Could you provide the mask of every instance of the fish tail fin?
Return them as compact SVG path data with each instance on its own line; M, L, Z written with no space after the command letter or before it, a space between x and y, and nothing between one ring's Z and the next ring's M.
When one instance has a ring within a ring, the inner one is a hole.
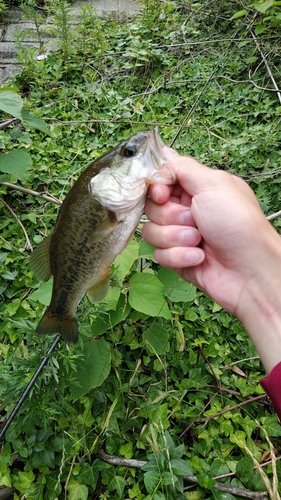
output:
M72 343L77 343L79 337L78 326L77 320L75 316L67 315L61 315L55 314L47 308L38 325L36 331L37 334L50 334L57 333L61 335L67 342Z

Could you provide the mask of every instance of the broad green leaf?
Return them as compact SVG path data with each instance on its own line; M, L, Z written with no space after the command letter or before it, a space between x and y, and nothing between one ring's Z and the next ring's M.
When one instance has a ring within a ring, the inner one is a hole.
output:
M121 498L123 494L124 490L125 487L127 483L125 479L123 477L119 476L115 476L108 486L108 490L110 491L114 491L116 490L118 497Z
M162 282L164 286L163 293L167 298L173 302L177 302L181 301L186 302L191 302L195 300L196 296L196 289L194 285L183 280L178 274L171 270L165 268L161 268L157 274L158 279Z
M117 273L119 281L123 282L124 278L128 275L131 268L138 256L139 247L137 242L135 240L131 240L127 246L120 255L117 256L114 262L118 267Z
M2 469L0 475L0 487L3 486L12 487L12 483L9 469L7 467L7 469L3 467L0 469ZM1 347L2 349L2 344Z
M51 299L53 282L53 278L46 282L41 282L38 288L33 292L32 293L29 298L30 300L37 301L46 306L50 304Z
M75 360L76 370L75 374L76 382L74 385L72 382L70 389L74 398L79 398L90 391L92 389L100 386L107 377L110 371L111 363L110 345L104 339L85 339L83 342L83 356Z
M74 471L73 469L73 474L78 475L80 483L83 484L91 486L94 490L96 486L97 482L99 478L99 473L98 468L93 467L93 465L86 462L82 462L82 463L76 465ZM78 468L77 473L76 472L76 467Z
M154 275L146 273L136 273L131 278L129 282L129 300L131 307L138 311L151 316L160 316L171 320L171 314L163 296L163 285Z
M21 114L23 103L22 99L19 94L10 90L1 90L0 88L0 110L1 110L13 116L14 117L21 119L22 118Z
M144 482L148 493L153 493L157 488L161 481L159 472L156 470L152 470L147 472L144 474Z
M34 473L31 471L27 472L25 471L19 471L18 474L18 480L15 482L14 482L13 486L21 492L25 492L30 486L33 481L34 481L35 477Z
M281 435L281 427L276 414L272 415L265 415L267 416L261 418L262 426L262 430L264 429L270 437L280 437Z
M252 460L249 456L244 456L237 464L236 469L236 473L239 479L243 482L247 482L253 476L254 470L254 464Z
M170 463L172 470L175 475L184 476L192 475L194 473L193 469L190 465L189 463L182 459L172 459Z
M139 257L147 258L148 259L153 260L155 263L156 261L154 257L155 247L149 244L144 240L141 240L139 244Z
M51 134L50 130L47 125L42 118L41 118L33 112L23 107L21 115L23 120L23 121L27 122L29 126L30 126L43 132L50 136L51 136Z
M238 431L236 432L230 436L230 440L231 442L236 444L242 449L244 449L246 445L245 438L246 440L246 433L242 431Z
M206 489L211 489L215 484L215 480L206 475L200 474L198 474L197 477L198 482L200 486Z
M236 18L245 17L243 16L247 15L247 13L248 11L244 9L242 10L241 10L235 13L231 18L231 20L238 19Z
M88 487L85 485L83 485L72 479L71 479L68 484L67 488L68 492L67 496L68 500L87 500L88 498Z
M163 354L167 350L169 335L169 331L165 329L161 326L156 323L153 323L150 328L146 330L143 334L143 340L146 342L148 350L159 355Z
M214 488L211 489L214 500L236 500L237 498L237 497L232 495L232 494L220 491Z
M229 469L225 462L220 459L214 459L211 465L210 470L210 476L213 477L229 473Z
M101 313L100 314L91 325L91 329L94 336L101 335L108 330L113 328L118 323L125 320L129 313L131 309L130 305L125 299L125 295L121 294L117 303L116 310L111 310L107 312Z
M254 3L254 6L259 12L264 13L271 7L273 6L274 2L274 0L270 0L266 1L259 1Z
M26 171L30 166L32 162L30 155L25 151L21 149L16 150L12 150L6 153L0 153L0 172L6 173L12 175L14 178L22 180L26 178Z
M133 454L133 443L129 442L131 443L126 443L121 446L120 449L120 454L126 458L127 459L128 459L132 458Z

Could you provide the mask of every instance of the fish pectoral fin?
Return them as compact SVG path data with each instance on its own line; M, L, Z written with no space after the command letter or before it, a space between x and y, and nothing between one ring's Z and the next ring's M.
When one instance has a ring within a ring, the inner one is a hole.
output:
M92 235L89 239L88 246L101 240L105 237L109 235L116 227L119 223L115 217L114 213L114 217L110 216L96 227Z
M38 278L43 281L48 281L52 275L50 260L50 250L51 234L49 236L39 243L35 250L31 253L29 262L32 270Z
M110 278L108 273L105 278L104 278L87 290L87 293L90 301L93 303L102 301L106 296L109 290L109 284Z

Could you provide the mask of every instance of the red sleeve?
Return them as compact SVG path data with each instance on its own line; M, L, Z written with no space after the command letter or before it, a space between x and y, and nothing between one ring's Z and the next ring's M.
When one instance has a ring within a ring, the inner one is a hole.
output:
M279 418L281 421L281 361L273 368L269 375L262 379L260 382L261 385L268 395L272 402Z

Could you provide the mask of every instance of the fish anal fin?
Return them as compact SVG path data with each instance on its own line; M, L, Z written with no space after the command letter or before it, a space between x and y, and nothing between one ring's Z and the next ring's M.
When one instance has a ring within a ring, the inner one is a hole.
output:
M97 283L96 283L89 289L87 291L88 296L90 301L93 303L102 301L106 296L109 290L109 284L110 278L109 274L110 270L109 268L106 276L101 280Z
M36 329L36 333L40 335L45 334L50 334L57 333L61 335L66 341L73 344L77 343L79 336L78 325L76 317L71 315L67 315L61 316L57 314L54 314L47 308Z
M30 264L31 268L35 274L40 280L44 281L48 281L52 274L50 262L50 249L51 235L45 239L41 242L37 246L30 256Z
M92 235L89 240L88 245L90 245L97 242L101 240L110 234L116 227L119 223L115 216L114 212L109 212L108 214L108 218L101 222L95 229Z

